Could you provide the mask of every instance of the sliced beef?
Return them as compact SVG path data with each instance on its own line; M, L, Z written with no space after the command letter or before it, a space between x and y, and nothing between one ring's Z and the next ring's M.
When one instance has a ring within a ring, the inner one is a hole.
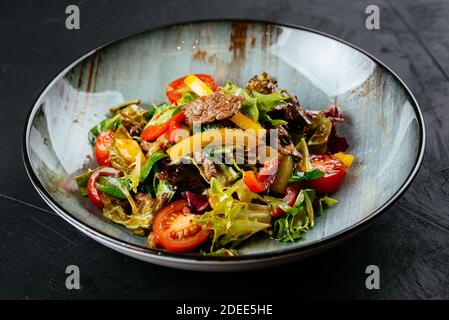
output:
M217 92L209 95L201 97L183 106L188 124L191 125L195 122L200 124L213 122L219 120L226 119L231 117L240 110L243 98L238 96Z

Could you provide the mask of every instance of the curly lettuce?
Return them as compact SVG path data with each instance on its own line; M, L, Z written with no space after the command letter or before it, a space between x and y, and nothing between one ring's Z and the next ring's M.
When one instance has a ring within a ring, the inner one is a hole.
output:
M282 242L293 242L302 239L302 234L314 226L314 210L312 204L315 197L315 191L312 189L302 189L299 193L295 202L290 208L285 209L286 215L283 217L276 220L273 226L273 236L278 240Z
M241 111L255 121L262 123L268 123L273 126L278 126L286 123L286 121L278 119L273 119L267 114L276 106L285 105L290 98L288 95L284 95L282 91L277 91L272 93L266 94L261 93L242 88L229 81L228 81L225 86L220 89L225 93L236 95L244 98Z
M205 227L213 230L211 252L217 247L234 247L247 238L260 231L265 230L271 227L271 216L267 206L258 205L248 202L259 195L251 193L241 180L229 187L223 187L216 178L211 178L211 187L208 194L212 210L203 215L196 221ZM237 200L232 196L237 193Z
M135 234L141 236L145 235L145 230L149 230L156 210L155 205L155 201L150 197L145 198L145 200L141 201L132 214L128 214L125 212L124 205L121 201L104 193L102 196L102 200L104 205L103 210L103 216L108 219L114 222L122 225L131 230Z

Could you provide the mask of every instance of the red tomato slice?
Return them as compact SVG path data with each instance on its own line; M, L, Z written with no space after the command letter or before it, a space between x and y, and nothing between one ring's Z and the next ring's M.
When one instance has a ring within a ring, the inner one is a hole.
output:
M303 183L303 187L315 189L317 192L326 193L330 193L336 191L343 181L346 173L346 170L344 165L340 160L333 156L325 154L319 155L311 155L311 163L313 167L318 169L324 172L324 176L320 178L307 181Z
M100 176L119 176L120 172L117 170L113 168L109 167L103 167L105 168L100 168L94 171L90 176L88 180L87 187L87 194L89 199L93 204L99 208L103 208L103 203L101 198L102 192L97 189L96 186L97 181Z
M276 173L278 169L279 162L277 158L274 158L270 160L265 162L263 167L261 168L257 174L257 179L260 181L264 181L268 178L276 174Z
M298 195L300 188L300 184L298 183L289 183L285 191L284 200L289 206L293 206L294 203ZM282 216L286 213L282 210L283 209L277 208L271 212L271 215L275 218L277 218Z
M164 123L159 125L151 125L146 127L141 134L141 138L144 140L151 141L155 140L164 133L169 130L170 126L173 126L185 120L185 112L181 111Z
M175 103L182 97L185 92L189 90L186 84L185 86L184 79L187 77L185 76L172 81L166 88L166 95L171 103ZM206 85L214 91L218 90L218 85L212 76L207 74L195 74L199 79L203 81Z
M275 180L275 175L277 171L278 167L278 159L276 158L265 162L263 167L256 173L249 171L245 172L243 180L247 186L252 192L259 193L267 190Z
M266 176L263 181L259 180L258 177L258 173L257 175L252 171L246 171L244 175L243 181L252 192L258 193L266 191L269 187L274 181L275 177L275 175L270 176Z
M156 242L168 250L176 252L181 252L190 250L200 245L209 237L211 230L205 229L200 225L191 220L201 217L199 215L188 212L184 212L185 204L185 200L178 200L163 208L157 212L153 222L152 227Z
M100 166L112 166L112 164L109 153L108 149L113 143L114 131L110 130L106 130L106 131L101 132L96 139L95 150L95 154L97 161Z

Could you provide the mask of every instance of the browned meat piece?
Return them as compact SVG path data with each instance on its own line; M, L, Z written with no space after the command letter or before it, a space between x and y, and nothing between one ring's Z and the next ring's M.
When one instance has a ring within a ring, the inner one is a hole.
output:
M206 157L203 150L199 150L201 151L196 151L193 153L193 157L195 161L203 167L203 172L205 177L209 182L211 179L217 172L216 168L214 164L211 160Z
M250 91L255 91L264 94L269 94L274 92L278 90L277 81L269 76L266 72L262 72L261 74L257 76L253 76L248 82L247 87Z
M240 109L243 98L229 94L226 94L219 92L209 95L201 97L183 106L188 124L191 125L195 122L200 124L213 122L219 120L230 118Z

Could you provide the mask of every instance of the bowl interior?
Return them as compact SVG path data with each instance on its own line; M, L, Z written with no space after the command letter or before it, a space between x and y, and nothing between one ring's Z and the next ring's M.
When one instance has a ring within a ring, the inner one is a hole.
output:
M165 101L165 87L168 82L188 73L211 73L222 85L228 79L242 85L253 75L266 71L277 79L280 86L296 94L305 109L319 110L335 103L348 119L337 128L350 142L349 152L357 156L342 188L332 196L340 201L337 205L328 209L317 219L315 228L306 233L304 241L288 244L260 238L245 243L240 250L241 255L277 252L299 247L331 237L361 222L386 203L402 187L415 167L420 153L422 133L413 100L400 82L385 68L361 52L341 42L313 32L293 28L262 23L230 22L207 22L175 26L143 33L101 48L75 65L56 79L39 99L29 121L26 139L26 155L37 178L55 203L86 226L123 242L145 247L146 239L133 235L125 229L104 219L96 208L79 195L73 177L88 167L96 167L92 157L92 149L87 139L88 130L103 118L108 108L125 100L140 99L146 104Z

